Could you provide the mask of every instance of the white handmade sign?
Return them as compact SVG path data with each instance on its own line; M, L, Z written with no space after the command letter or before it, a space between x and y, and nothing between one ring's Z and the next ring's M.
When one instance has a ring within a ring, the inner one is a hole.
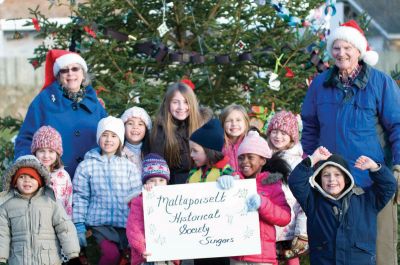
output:
M146 243L146 250L151 254L146 261L156 261L216 257L224 257L257 254L261 253L258 211L247 212L246 199L251 195L256 193L256 184L255 179L250 180L236 180L233 188L226 190L219 188L216 182L163 186L154 187L150 192L143 190L143 197Z

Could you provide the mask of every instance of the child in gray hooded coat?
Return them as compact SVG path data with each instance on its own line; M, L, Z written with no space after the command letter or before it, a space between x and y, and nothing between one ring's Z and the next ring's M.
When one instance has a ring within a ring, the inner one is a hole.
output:
M50 174L37 158L31 155L27 155L19 158L14 163L5 173L3 177L3 192L0 193L0 264L16 265L29 264L35 265L48 264L62 264L60 252L60 246L69 259L78 257L80 249L77 235L75 227L70 219L67 215L62 205L56 201L53 190L49 187L50 181Z

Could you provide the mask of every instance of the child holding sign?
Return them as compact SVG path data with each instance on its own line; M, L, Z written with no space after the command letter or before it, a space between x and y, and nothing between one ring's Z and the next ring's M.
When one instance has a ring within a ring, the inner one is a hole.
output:
M275 225L284 226L290 222L291 216L291 212L290 207L287 203L282 188L281 179L290 173L290 168L288 164L277 155L272 156L272 152L268 145L267 141L260 136L256 131L250 131L241 144L238 149L238 158L240 174L246 178L256 178L257 189L257 193L249 197L247 201L247 207L249 211L253 211L257 210L259 214L260 226L261 248L261 254L255 255L232 257L230 265L240 265L260 263L261 264L278 264L276 256L276 238ZM229 185L221 185L222 187L229 188Z
M221 176L228 175L232 175L234 171L229 164L229 157L224 156L222 150L224 143L224 134L223 129L220 123L217 119L212 119L205 124L191 135L189 143L190 149L190 155L193 160L196 167L189 172L188 182L193 183L217 181ZM194 259L194 265L229 265L229 258L222 258Z
M146 251L144 222L143 207L143 198L141 193L138 197L133 198L129 204L130 208L130 212L128 218L126 228L126 233L131 249L131 265L159 264L166 265L179 264L179 261L164 261L152 263L146 262L146 258L152 254ZM160 156L158 154L150 153L144 159L142 167L142 181L146 190L150 190L154 186L162 186L167 185L170 179L170 171L166 161Z

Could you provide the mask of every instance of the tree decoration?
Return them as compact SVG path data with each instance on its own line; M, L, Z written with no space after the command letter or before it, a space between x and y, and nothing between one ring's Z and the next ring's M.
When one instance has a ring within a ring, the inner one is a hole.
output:
M138 104L153 114L156 110L168 84L181 80L187 75L196 87L196 93L201 104L212 106L215 111L233 102L246 105L270 105L272 101L283 108L298 111L306 90L298 87L305 87L305 80L316 72L314 67L301 67L310 61L310 53L304 52L311 44L320 42L319 36L309 28L303 29L301 33L296 29L302 25L292 27L277 15L277 11L271 5L257 6L254 1L241 1L227 0L223 1L155 0L142 1L112 0L87 0L85 4L71 5L72 21L65 25L58 25L50 21L37 10L31 10L31 15L40 21L41 30L37 35L44 38L56 31L53 48L68 49L81 53L89 65L90 71L95 77L93 83L95 87L101 86L114 89L101 94L110 114L117 115L133 104ZM289 2L285 7L289 13L301 18L307 17L310 10L325 2L321 0L309 0L307 8L301 7L297 1ZM34 58L39 65L43 62L48 46L41 44L35 50ZM169 30L163 35L156 29L165 22ZM283 78L288 72L286 66L296 75L290 78ZM252 88L247 91L240 89L242 83Z
M32 18L32 22L34 27L37 32L41 31L40 30L40 27L39 22L37 18Z

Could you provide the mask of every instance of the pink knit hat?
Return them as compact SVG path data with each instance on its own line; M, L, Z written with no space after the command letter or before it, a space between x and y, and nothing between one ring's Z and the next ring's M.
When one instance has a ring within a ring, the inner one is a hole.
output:
M31 153L34 154L38 149L43 148L49 148L55 150L57 154L59 154L61 157L63 153L62 140L61 136L57 130L50 126L42 126L37 130L33 136L31 147Z
M299 141L299 131L298 122L296 117L292 112L288 111L280 111L274 115L269 123L267 132L267 136L269 136L272 130L280 130L284 132L290 136L294 143L298 143Z
M238 149L238 157L242 154L256 154L260 156L268 159L272 157L272 152L266 140L260 136L258 132L254 131L249 131L247 135L243 140Z

